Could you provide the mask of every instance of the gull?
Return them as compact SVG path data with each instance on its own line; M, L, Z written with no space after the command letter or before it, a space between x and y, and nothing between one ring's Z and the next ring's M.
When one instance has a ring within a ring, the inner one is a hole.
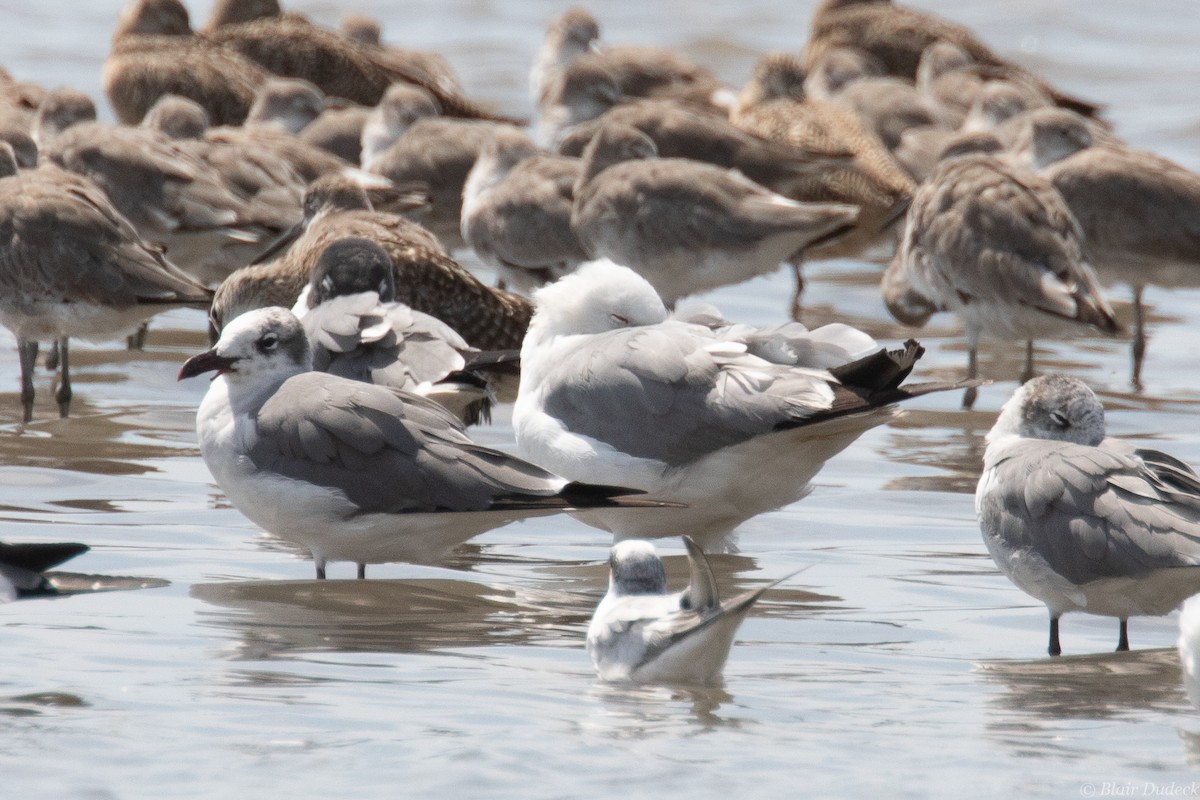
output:
M491 351L519 348L533 308L524 297L487 286L449 256L437 238L422 226L396 215L374 211L363 188L345 176L331 175L312 183L304 196L305 220L279 242L293 241L289 249L273 262L251 265L230 275L217 290L209 317L216 331L243 311L273 305L291 305L306 285L321 253L330 242L350 236L367 238L383 246L392 259L399 302L438 318L459 332L470 345Z
M1074 610L1120 619L1118 651L1129 650L1127 619L1135 615L1166 615L1200 588L1200 478L1189 466L1169 455L1105 437L1104 408L1091 389L1077 378L1048 374L1027 382L1007 401L986 439L983 470L976 492L976 509L986 547L1002 573L1026 593L1045 603L1050 615L1049 654L1060 655L1059 617Z
M718 681L732 646L735 633L756 601L780 580L722 602L719 598L716 581L703 550L689 537L684 536L691 576L689 586L680 592L668 593L665 569L652 544L643 540L623 540L612 547L609 560L610 580L608 591L595 610L587 631L586 648L601 679L610 682L709 684Z
M435 402L410 393L312 371L312 351L301 322L286 308L270 307L249 312L228 323L213 349L190 358L179 371L180 380L209 372L217 373L197 412L197 431L202 457L219 486L235 507L270 534L308 548L320 580L329 561L355 561L361 579L366 564L396 561L433 562L454 547L483 532L522 518L593 506L661 506L654 501L620 497L632 490L573 484L513 456L475 444L466 435L460 421Z
M10 145L0 142L0 320L18 339L22 388L21 397L26 423L32 419L34 394L33 377L38 341L56 341L61 379L56 395L61 416L67 417L72 394L69 369L68 337L105 340L126 335L159 311L186 303L207 307L212 294L167 261L161 250L146 243L97 186L84 178L49 164L19 171Z
M1033 339L1049 336L1075 335L1092 331L1112 335L1121 331L1085 257L1080 229L1060 195L1049 182L1010 160L993 154L968 151L942 161L915 194L907 216L900 246L881 283L885 301L892 314L903 323L920 327L935 311L952 311L963 320L969 350L967 379L976 378L978 342L984 333L1008 341L1026 340L1026 359L1022 382L1033 376ZM963 400L968 409L976 398L973 386Z
M535 292L536 311L522 348L520 387L512 418L521 456L570 479L607 483L615 480L690 507L640 515L589 513L579 517L622 538L651 538L686 531L707 548L730 547L734 528L751 517L798 500L809 492L809 482L827 461L870 428L891 418L896 402L950 386L939 384L898 387L923 351L915 341L894 354L879 350L871 338L843 324L808 332L796 323L776 333L672 319L651 284L631 270L601 259Z
M1152 153L1125 147L1112 137L1095 132L1094 123L1065 109L1045 108L1022 115L1023 130L1012 150L1056 188L1082 228L1085 246L1101 281L1127 283L1133 290L1134 330L1132 346L1133 382L1139 386L1146 341L1142 294L1147 283L1165 286L1200 285L1200 175Z
M90 550L88 545L76 543L0 543L0 602L10 602L20 598L58 594L57 590L43 573L47 570Z
M585 150L583 171L576 187L570 225L590 258L608 258L634 269L652 283L669 306L682 297L773 272L785 261L793 261L808 248L836 237L851 229L857 217L856 207L831 203L800 203L773 192L734 171L694 160L658 158L654 142L638 129L616 124L603 127Z
M523 132L513 129L496 131L492 140L483 149L467 177L462 194L461 232L464 241L472 247L482 262L495 268L503 285L527 293L572 271L588 258L571 227L571 215L575 187L583 168L582 160L543 153Z
M470 426L488 417L492 396L483 377L466 373L467 360L480 352L469 346L457 332L439 320L395 301L396 290L391 259L383 248L367 239L351 237L332 242L321 254L309 282L292 309L303 324L313 352L313 369L351 379L419 393L444 405Z
M1055 103L1091 116L1098 115L1102 107L1052 88L1027 70L1000 57L967 28L923 11L884 0L822 0L811 20L809 38L804 50L805 64L811 67L823 53L835 47L856 47L881 60L887 74L909 80L915 79L921 56L927 47L938 41L945 41L960 48L978 64L1002 69L1025 80L1052 97Z

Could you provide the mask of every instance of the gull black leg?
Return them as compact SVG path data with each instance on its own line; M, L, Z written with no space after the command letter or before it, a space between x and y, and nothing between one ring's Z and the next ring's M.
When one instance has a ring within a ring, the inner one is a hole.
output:
M1116 652L1124 652L1130 649L1128 637L1127 619L1124 618L1120 619L1119 632L1119 639Z
M794 289L791 301L790 314L792 320L800 322L802 310L801 298L804 290L805 284L804 278L802 272L802 262L798 257L795 261L791 262L791 266L794 276Z
M1146 346L1144 306L1142 302L1143 286L1134 287L1133 294L1134 328L1131 347L1132 367L1131 382L1134 388L1140 389L1142 385L1140 378Z
M362 580L366 578L366 567L365 563L357 563L357 579Z
M24 422L28 423L32 420L33 412L34 394L33 375L38 349L38 342L19 338L18 343L18 349L21 373L21 399L24 415Z
M1051 616L1050 620L1048 652L1050 656L1060 656L1062 651L1059 636L1059 616Z
M60 415L63 419L68 417L71 401L73 395L69 373L69 354L67 337L63 337L58 341L59 361L61 372L60 383L55 395L59 407Z
M325 580L326 578L325 563L322 561L318 561L315 568L316 570L316 580Z
M1026 347L1026 356L1024 369L1020 377L1020 383L1023 384L1034 378L1034 342L1031 340L1027 340Z

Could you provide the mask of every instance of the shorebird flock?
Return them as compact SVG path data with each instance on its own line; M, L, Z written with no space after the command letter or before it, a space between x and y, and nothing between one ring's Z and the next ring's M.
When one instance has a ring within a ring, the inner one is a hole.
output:
M1035 376L1033 341L1042 337L1126 336L1100 287L1121 282L1133 290L1132 382L1139 383L1147 341L1142 297L1146 286L1187 283L1200 273L1200 175L1123 143L1095 102L1071 96L995 53L967 28L886 0L822 0L797 51L765 54L740 89L676 52L604 41L599 19L577 7L551 19L529 75L536 117L525 121L468 97L444 57L386 45L374 20L350 14L335 31L267 0L220 0L199 30L179 0L132 0L119 18L102 80L117 123L98 122L94 99L68 87L46 88L0 74L0 320L18 339L24 421L34 420L37 355L55 371L58 413L70 413L69 339L144 338L146 321L162 309L188 305L207 312L213 347L184 363L178 377L214 376L196 417L202 457L230 502L267 532L307 548L322 579L330 562L374 563L435 560L475 535L523 517L565 512L613 534L610 588L589 628L586 645L603 679L702 682L718 679L739 623L766 587L722 603L704 553L733 549L742 522L802 498L824 464L907 401L935 391L963 390L965 407L975 402L981 339L1026 342L1026 373L989 435L976 503L985 544L1003 573L1050 609L1050 654L1060 654L1059 616L1076 610L1119 618L1121 649L1127 649L1129 616L1167 613L1200 588L1200 476L1174 457L1106 440L1102 406L1088 387L1068 375ZM938 311L959 316L970 357L961 382L907 382L924 351L915 339L887 348L845 323L810 330L800 323L806 261L848 257L879 264L882 299L899 322L917 329ZM686 301L690 296L785 268L795 272L795 291L777 326L757 329ZM497 403L512 403L516 455L475 444L466 431ZM47 590L41 569L83 547L71 544L4 569L9 595ZM685 536L692 583L671 595L650 539ZM467 248L497 274L491 286L454 258Z

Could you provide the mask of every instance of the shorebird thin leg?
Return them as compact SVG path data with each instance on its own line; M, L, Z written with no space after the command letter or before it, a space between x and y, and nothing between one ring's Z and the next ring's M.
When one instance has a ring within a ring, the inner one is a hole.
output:
M972 333L969 329L968 334L968 353L967 380L972 380L976 378L978 373L977 336ZM970 410L973 406L977 398L978 391L976 386L970 386L964 392L962 406L964 410Z
M365 563L357 563L357 579L362 580L366 578L366 567Z
M69 373L69 358L68 337L63 337L58 340L59 359L61 371L61 376L59 385L55 395L59 407L60 415L63 419L68 417L72 396L72 390Z
M1120 618L1119 635L1119 641L1115 652L1122 652L1127 651L1130 649L1128 637L1127 618Z
M315 560L316 578L318 580L326 580L326 575L325 564L324 560Z
M148 323L142 323L134 333L127 338L127 349L142 351L144 347L148 332Z
M803 260L798 257L790 263L795 280L795 286L791 301L790 312L791 319L798 322L801 320L802 306L800 301L804 290L805 283L802 272L802 268Z
M1052 615L1050 619L1049 640L1048 652L1050 656L1061 656L1061 651L1059 636L1059 617Z
M44 366L47 371L52 372L57 372L59 364L59 349L57 340L53 340L44 361Z
M1140 377L1146 345L1146 339L1144 330L1145 318L1142 297L1144 286L1135 286L1133 290L1134 329L1131 348L1132 362L1132 371L1131 382L1134 388L1141 388L1141 382Z
M1024 369L1020 377L1020 383L1024 384L1034 377L1034 344L1033 340L1027 340L1026 349L1026 357Z
M32 419L34 396L33 375L38 349L38 342L24 339L18 339L18 349L21 373L21 398L24 414L24 422L29 423Z

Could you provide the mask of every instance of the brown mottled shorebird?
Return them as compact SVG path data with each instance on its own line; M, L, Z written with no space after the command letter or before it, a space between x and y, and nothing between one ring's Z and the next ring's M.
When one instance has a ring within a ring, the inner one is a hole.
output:
M304 227L285 254L270 263L258 264L237 271L218 288L211 312L213 327L219 331L225 323L247 310L273 305L290 306L307 283L322 251L331 241L352 236L370 239L386 249L394 264L398 301L436 317L457 330L470 345L485 350L519 349L532 310L529 302L522 297L486 286L446 254L440 242L429 231L401 217L373 211L363 188L344 176L328 176L313 183L306 192Z
M268 75L263 68L234 51L194 35L186 9L179 0L134 0L122 13L104 69L103 78L105 91L119 120L127 124L137 124L160 95L171 93L191 98L203 106L213 124L241 125L249 112L257 88Z
M738 170L756 182L785 194L796 177L821 172L833 165L846 164L851 160L851 153L832 155L820 150L813 151L765 140L740 129L726 119L672 100L646 99L615 106L598 118L576 125L560 144L559 153L578 157L598 130L606 124L621 124L639 129L653 140L660 158L688 158Z
M226 183L221 174L160 132L152 129L85 121L65 126L58 111L61 107L69 117L74 115L75 99L68 90L55 89L48 97L39 116L38 136L45 160L93 180L148 242L165 246L173 263L201 281L217 281L233 268L230 264L244 263L273 234L245 198ZM64 95L68 101L60 106L56 100Z
M1027 343L1023 382L1033 376L1033 339L1096 332L1112 335L1122 333L1085 257L1081 230L1061 196L1047 180L1006 158L986 153L968 152L943 160L913 197L899 248L883 279L884 300L895 317L906 324L921 325L934 311L952 311L964 321L969 352L967 379L977 377L977 345L982 334ZM969 388L963 406L972 406L976 392Z
M1133 290L1134 328L1132 347L1132 381L1139 386L1146 343L1142 294L1146 285L1173 286L1200 286L1200 175L1155 154L1126 147L1110 139L1098 140L1094 126L1087 119L1064 109L1046 108L1023 114L1025 128L1014 147L1015 156L1023 158L1058 190L1083 230L1086 250L1102 281L1127 283Z
M364 167L368 172L381 175L397 184L419 184L425 186L433 208L421 222L452 248L462 246L461 231L462 196L467 177L484 147L501 131L514 135L525 136L517 127L502 123L435 116L436 102L420 88L396 83L388 92L364 129ZM381 145L390 139L390 143L380 149Z
M104 340L123 336L166 307L188 304L207 306L212 294L186 276L165 259L161 250L145 243L94 183L50 164L18 172L14 154L8 143L0 143L0 322L17 336L21 368L22 400L25 422L31 421L34 397L33 374L39 340L56 342L61 379L55 396L62 416L68 415L72 392L69 370L68 337Z
M1027 70L997 55L967 28L923 11L896 4L888 0L822 0L811 21L809 39L804 52L805 65L812 66L823 53L835 47L856 47L873 55L882 62L888 74L911 81L915 79L921 55L928 46L940 40L956 45L979 64L1003 68L1023 77L1053 98L1055 103L1091 116L1097 116L1102 108L1096 104L1070 95L1053 88Z
M732 100L733 94L712 72L667 49L644 46L599 47L599 24L591 14L579 7L574 7L549 23L547 33L531 71L531 89L535 102L541 103L541 98L560 73L574 63L589 60L612 76L621 94L626 97L666 97L723 108Z
M669 307L684 296L768 274L815 244L844 233L852 227L859 211L851 205L799 203L762 187L737 172L706 163L684 159L659 159L653 141L638 129L613 124L600 130L584 152L584 169L576 188L571 225L590 258L606 257L645 276Z
M390 84L399 81L420 85L437 99L446 115L480 119L507 120L458 92L448 90L442 82L428 79L421 69L406 70L401 60L389 57L382 48L365 44L313 23L301 15L293 13L280 14L277 4L255 4L255 18L207 28L205 35L208 40L229 47L276 75L305 79L319 87L325 94L372 106L379 102ZM238 2L221 4L237 6Z
M503 284L527 294L573 270L588 258L570 226L575 185L582 171L582 160L575 158L545 154L522 132L511 129L497 131L493 139L484 148L469 175L463 191L462 236L483 262L495 268Z
M886 260L894 250L894 239L915 183L890 154L882 142L854 113L833 104L806 98L803 87L806 74L796 58L786 54L770 54L759 60L730 117L738 127L762 138L813 151L853 155L852 163L832 167L816 175L800 176L791 185L778 188L789 197L802 201L850 203L860 208L857 226L845 237L807 251L806 258L816 259L852 256ZM799 265L795 263L796 286L792 314L798 314L803 281Z

